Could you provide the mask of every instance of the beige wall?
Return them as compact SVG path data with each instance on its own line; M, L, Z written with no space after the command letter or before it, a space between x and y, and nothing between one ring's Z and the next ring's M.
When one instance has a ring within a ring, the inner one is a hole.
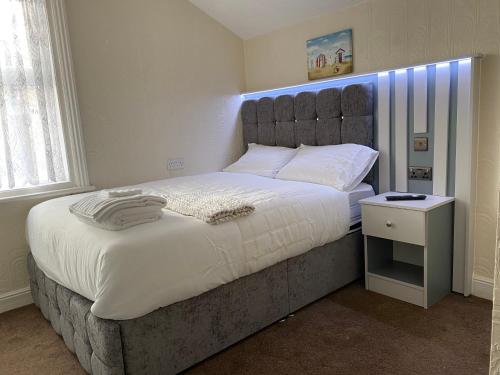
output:
M26 251L25 230L24 225L28 211L35 204L40 202L37 200L24 200L22 201L9 201L11 202L0 201L0 298L4 294L19 290L28 286L28 275L26 265Z
M221 169L241 151L241 139L237 122L240 100L239 94L244 86L244 70L242 41L226 29L185 0L105 0L67 0L68 19L82 123L91 183L101 187L121 185L168 177L166 163L169 158L184 157L186 168L178 174L190 174Z
M478 53L486 54L482 62L478 159L477 201L474 269L475 277L489 280L493 279L497 198L496 190L500 164L498 151L500 108L500 21L498 0L369 0L361 5L339 12L328 14L299 25L276 31L244 42L245 55L246 89L252 91L301 83L307 80L305 41L309 39L346 28L353 28L354 60L355 73L367 72L422 63L434 60Z
M115 186L168 177L166 163L168 158L184 156L186 168L174 174L176 175L218 170L234 159L243 150L238 117L240 94L244 87L243 45L241 40L185 0L67 0L67 13L86 151L91 183L99 187ZM25 220L28 211L38 200L0 202L0 304L3 294L24 288L28 285L26 266Z

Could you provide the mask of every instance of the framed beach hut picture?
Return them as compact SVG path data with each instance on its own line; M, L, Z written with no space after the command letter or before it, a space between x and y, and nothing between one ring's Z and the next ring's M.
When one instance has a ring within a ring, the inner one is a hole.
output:
M314 80L353 72L352 30L351 28L306 41L307 52L308 74L308 80Z

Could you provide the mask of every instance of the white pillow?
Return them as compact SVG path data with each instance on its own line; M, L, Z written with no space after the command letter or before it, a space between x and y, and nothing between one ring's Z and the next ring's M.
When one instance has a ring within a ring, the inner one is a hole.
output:
M350 191L360 184L372 167L378 156L378 152L368 147L355 144L340 144L342 145L320 146L309 146L301 145L295 157L285 166L280 170L276 177L280 179L310 182L324 185L331 186L341 191Z
M248 145L248 151L236 162L223 169L224 172L247 173L261 176L274 178L281 168L293 158L297 152L297 149L284 147L260 145L252 143Z

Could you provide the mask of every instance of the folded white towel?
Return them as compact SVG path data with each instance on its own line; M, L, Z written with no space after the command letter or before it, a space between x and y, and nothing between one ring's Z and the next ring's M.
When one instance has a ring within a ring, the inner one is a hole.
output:
M108 191L102 191L96 194L89 195L83 198L69 207L70 212L83 221L102 228L110 230L118 230L125 229L132 226L157 220L162 216L162 209L166 204L166 200L162 197L154 195L140 194L129 195L128 193L117 197L110 197Z
M112 190L108 190L108 195L110 198L123 197L142 194L142 189L138 188L136 189L126 189Z
M87 224L103 229L115 231L124 229L141 224L150 223L159 220L163 214L162 208L156 208L152 209L149 207L132 207L115 211L107 215L99 221L92 220L82 216L77 216L81 221Z

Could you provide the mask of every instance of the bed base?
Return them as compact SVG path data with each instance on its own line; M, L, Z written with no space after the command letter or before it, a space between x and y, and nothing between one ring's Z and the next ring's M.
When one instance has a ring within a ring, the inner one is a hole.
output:
M75 354L84 369L91 375L158 374L174 374L184 370L275 322L306 305L361 277L363 268L362 233L358 230L338 240L250 275L221 286L203 294L159 309L139 318L127 320L106 320L94 316L90 310L92 302L49 279L37 266L31 254L27 256L33 299L45 318L50 321L54 329L63 339L69 350Z

